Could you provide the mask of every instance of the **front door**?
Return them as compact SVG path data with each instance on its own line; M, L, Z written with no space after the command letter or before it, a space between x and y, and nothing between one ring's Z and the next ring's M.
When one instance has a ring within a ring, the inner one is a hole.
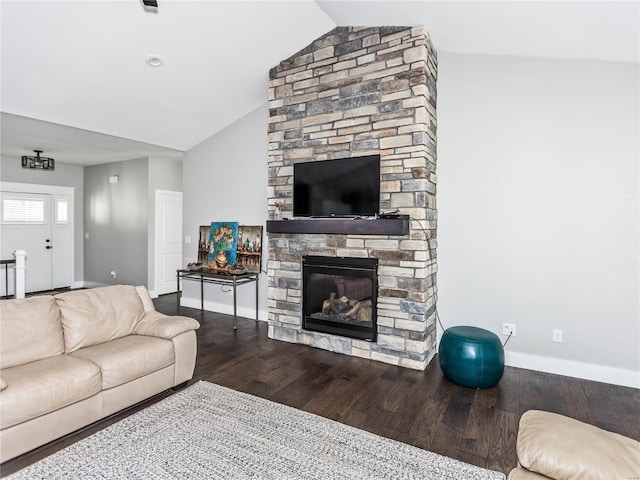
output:
M0 254L4 260L15 258L13 254L16 250L25 250L27 254L26 259L26 292L32 292L52 289L52 255L53 251L52 228L51 195L1 192L0 198L2 225L0 240ZM4 285L2 291L10 294L14 293L13 279L10 278L8 286ZM2 274L3 284L5 279Z
M19 184L5 184L1 186L6 189L0 193L0 255L3 260L10 260L14 258L13 253L17 250L26 250L25 292L35 292L71 286L72 282L74 261L73 252L73 193L64 187L55 187ZM2 294L13 295L15 285L14 270L10 269L7 275L1 274L2 286L0 290ZM23 187L24 191L16 191ZM27 189L36 190L31 192ZM16 190L7 191L12 188Z

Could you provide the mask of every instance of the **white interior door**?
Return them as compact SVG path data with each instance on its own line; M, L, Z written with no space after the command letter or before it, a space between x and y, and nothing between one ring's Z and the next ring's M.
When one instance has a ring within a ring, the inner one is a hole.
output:
M27 293L52 289L52 255L53 249L51 195L25 193L0 192L0 199L1 216L0 253L3 259L13 259L15 250L26 250L26 270L25 275ZM8 294L13 294L14 279L10 276L8 288Z
M177 288L176 281L176 270L181 268L182 246L182 192L156 190L155 236L156 240L155 283L155 290L158 295L175 292Z

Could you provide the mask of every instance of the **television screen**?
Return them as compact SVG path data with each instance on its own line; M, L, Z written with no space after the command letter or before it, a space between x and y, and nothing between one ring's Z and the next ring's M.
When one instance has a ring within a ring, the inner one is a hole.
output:
M367 156L298 163L294 164L293 216L316 216L320 217L341 216L373 216L379 213L380 195L380 155Z

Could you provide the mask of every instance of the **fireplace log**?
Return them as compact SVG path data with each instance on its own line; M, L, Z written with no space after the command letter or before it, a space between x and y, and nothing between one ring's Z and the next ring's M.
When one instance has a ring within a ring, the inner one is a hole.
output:
M353 307L352 309L345 313L345 316L350 317L354 316L361 310L359 309L367 308L367 307L371 308L372 305L371 300L366 300L364 301L357 301Z
M344 296L336 299L336 294L332 292L329 299L323 301L322 309L322 313L329 316L339 316L343 318L359 321L371 321L372 317L372 304L371 300L365 300L361 301L355 300L351 300Z

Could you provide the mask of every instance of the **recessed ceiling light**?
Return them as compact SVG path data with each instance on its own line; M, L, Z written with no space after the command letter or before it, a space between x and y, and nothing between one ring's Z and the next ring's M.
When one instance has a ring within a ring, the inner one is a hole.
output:
M155 55L148 55L145 60L147 64L153 67L158 67L163 65L165 61L161 56L157 55L153 54Z

